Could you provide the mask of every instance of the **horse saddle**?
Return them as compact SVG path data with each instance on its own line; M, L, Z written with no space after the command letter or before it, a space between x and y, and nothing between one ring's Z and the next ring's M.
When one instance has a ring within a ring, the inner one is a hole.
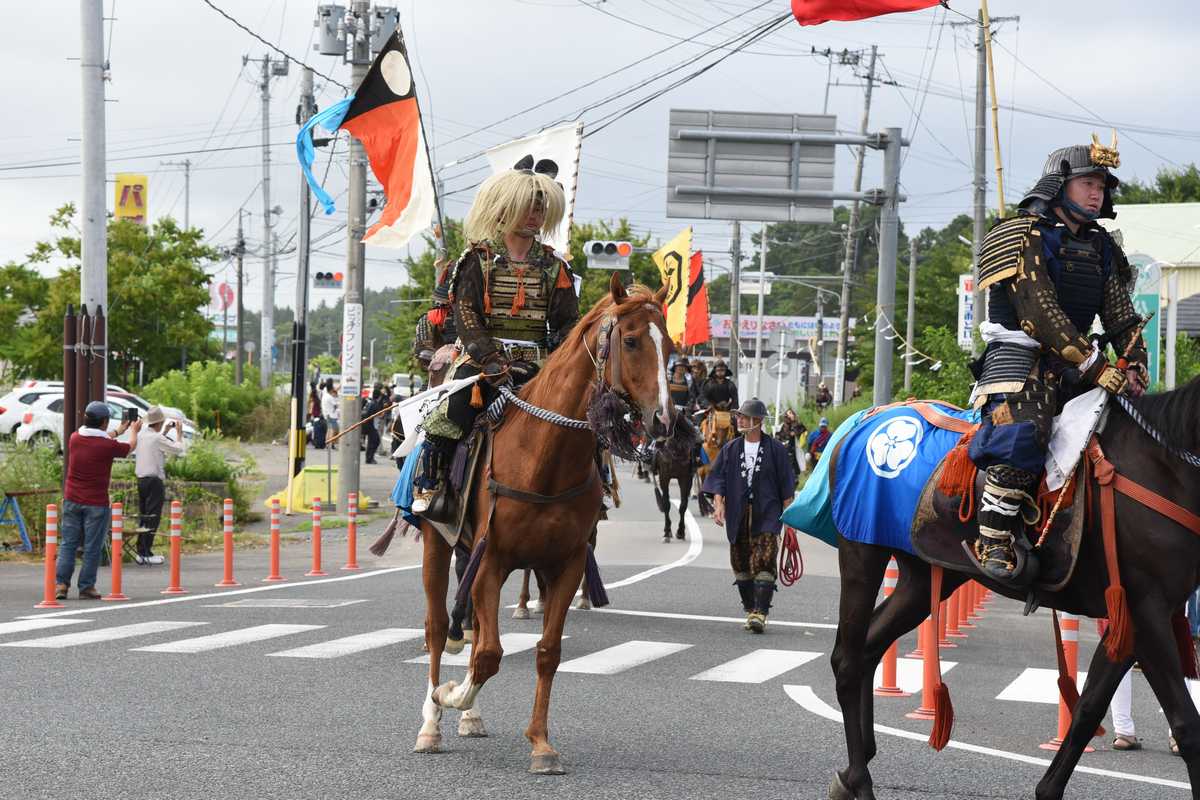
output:
M1028 562L1013 582L1014 587L1026 586L1046 592L1060 591L1071 578L1079 554L1087 502L1076 502L1080 493L1074 490L1086 482L1086 462L1082 459L1076 466L1074 478L1059 492L1047 492L1043 482L1037 498L1040 519L1034 524L1025 526L1025 535L1017 540L1018 559ZM985 473L979 470L967 490L948 495L942 477L953 456L942 460L925 484L912 522L911 539L915 553L929 563L960 572L984 575L974 555L974 543L979 533L974 513L985 482Z

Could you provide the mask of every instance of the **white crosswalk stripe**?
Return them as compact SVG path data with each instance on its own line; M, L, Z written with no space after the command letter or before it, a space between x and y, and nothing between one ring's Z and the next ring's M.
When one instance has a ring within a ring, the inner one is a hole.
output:
M184 639L157 645L130 649L136 652L169 653L179 653L192 654L262 641L326 627L322 625L280 624L265 624L206 636Z
M61 648L98 643L177 630L185 628L208 624L203 622L161 621L152 621L39 638L1 643L2 647L43 648Z
M90 620L76 619L49 618L41 619L17 620L0 624L0 635L52 628L90 622Z
M1053 705L1059 703L1058 674L1057 669L1025 668L1017 678L1007 685L1001 693L996 696L996 700L1049 704ZM1077 686L1081 691L1088 672L1080 671L1077 677Z
M636 640L632 640L560 664L558 671L562 672L613 675L692 647L690 644Z
M505 657L513 655L533 648L541 638L541 634L517 633L505 633L500 635L500 641ZM441 661L441 666L469 666L472 646L468 644L461 653L455 655L443 654ZM417 658L409 659L406 663L429 664L429 658L427 654ZM565 636L561 637L565 640L570 637Z
M769 649L757 649L748 654L719 665L691 677L691 680L743 683L763 683L822 656L821 652Z
M424 630L413 628L387 628L379 630L345 637L283 651L267 654L272 657L319 659L337 658L424 637Z
M906 693L913 694L921 691L923 682L923 663L921 659L915 658L897 658L897 683L900 689ZM940 662L942 676L946 674L956 666L959 662L942 660ZM873 686L877 688L882 684L882 664L875 671Z

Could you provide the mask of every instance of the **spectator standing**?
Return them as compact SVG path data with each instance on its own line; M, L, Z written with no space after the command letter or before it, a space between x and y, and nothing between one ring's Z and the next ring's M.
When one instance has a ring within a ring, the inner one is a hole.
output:
M783 419L776 434L778 439L787 447L789 457L795 474L799 476L802 470L797 458L797 440L804 441L807 431L803 423L799 421L794 410L789 408L785 411Z
M831 437L827 418L822 417L819 422L818 429L809 433L806 443L806 452L810 457L814 464L819 460Z
M380 445L381 439L379 428L380 418L371 419L365 426L363 426L367 438L365 464L376 464L375 455ZM385 408L385 401L382 384L375 382L372 393L363 410L364 419L368 418Z
M156 565L164 563L164 557L152 553L153 541L161 520L161 513L165 498L165 460L168 455L176 455L182 452L180 423L176 420L165 421L165 415L159 406L153 406L148 409L144 426L137 435L137 445L135 457L135 472L138 483L140 522L138 529L137 552L138 564ZM166 435L173 429L176 435L175 441Z
M316 383L311 383L308 401L308 414L312 424L312 442L315 449L324 449L327 429L322 410L321 392L319 391Z
M83 542L83 560L78 579L79 598L84 599L99 599L102 595L94 588L103 544L110 525L111 513L108 494L113 460L127 455L135 450L142 422L124 420L115 433L106 432L111 414L109 406L101 401L92 401L85 407L84 424L70 437L70 458L67 466L61 527L62 540L58 554L56 568L56 599L66 599L75 567L77 548ZM116 437L133 428L130 444L116 441Z
M340 406L334 383L330 378L325 385L325 390L321 398L322 414L326 422L327 436L335 436L339 433Z

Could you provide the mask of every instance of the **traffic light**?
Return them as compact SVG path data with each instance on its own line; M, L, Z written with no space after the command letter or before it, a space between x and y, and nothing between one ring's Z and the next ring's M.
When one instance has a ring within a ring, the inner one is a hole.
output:
M343 272L315 272L313 282L313 288L318 289L343 289Z
M629 269L629 258L633 252L633 244L627 241L614 241L593 240L585 242L584 251L588 268L618 269L623 270Z

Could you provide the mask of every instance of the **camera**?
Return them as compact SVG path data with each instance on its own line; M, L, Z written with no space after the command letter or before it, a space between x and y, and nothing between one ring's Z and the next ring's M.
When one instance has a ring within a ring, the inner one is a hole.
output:
M138 420L139 416L139 410L135 407L129 407L124 410L122 417L123 421L132 423Z

